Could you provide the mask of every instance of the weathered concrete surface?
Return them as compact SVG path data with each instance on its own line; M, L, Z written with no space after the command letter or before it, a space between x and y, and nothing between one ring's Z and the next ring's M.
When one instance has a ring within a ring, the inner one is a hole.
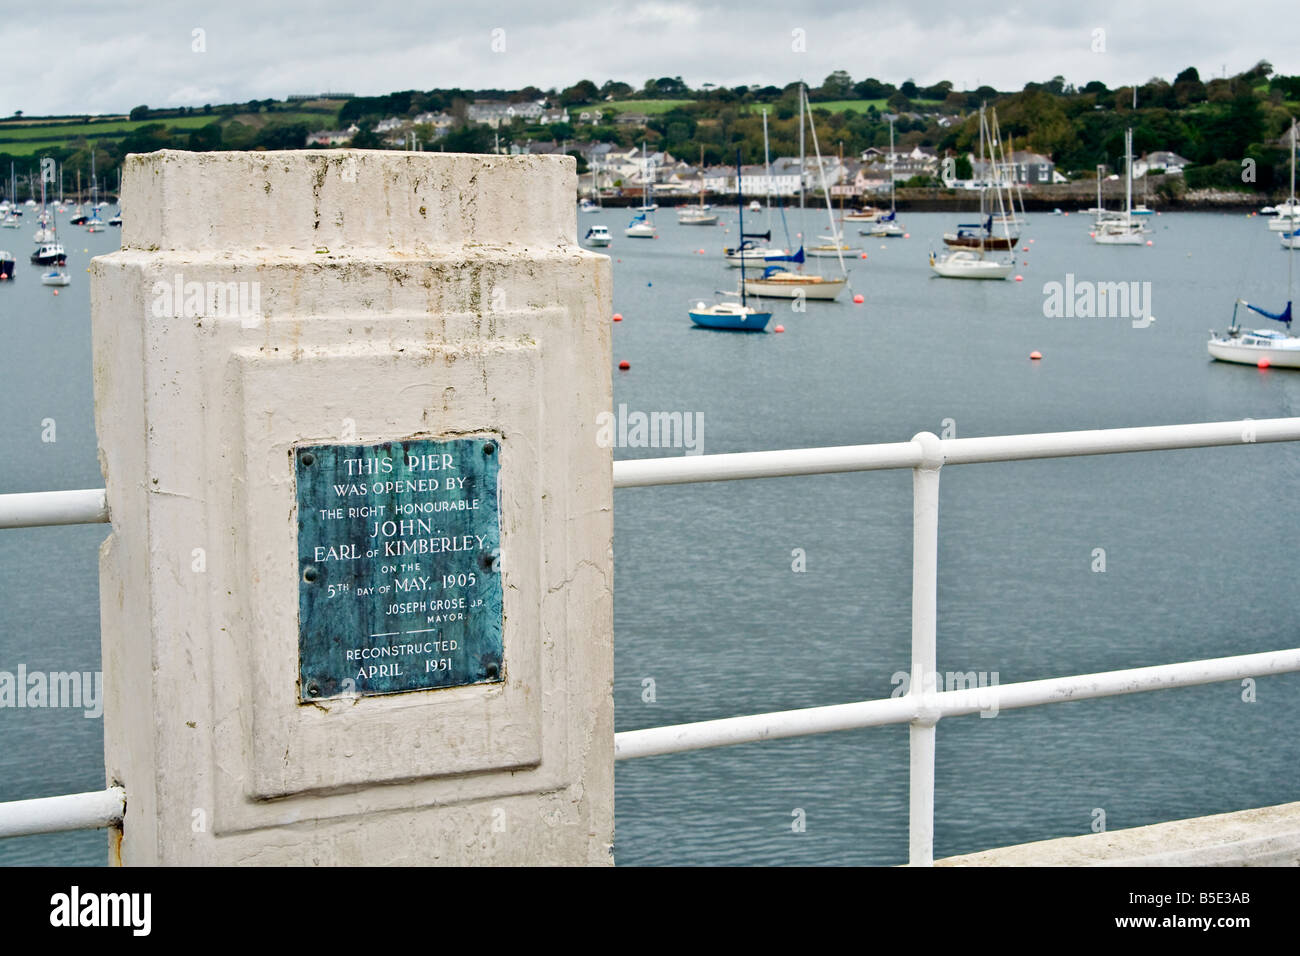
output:
M1030 843L937 860L935 866L1300 866L1300 802L1276 806L1156 824L1148 826Z
M128 791L120 857L124 864L609 864L613 832L612 565L611 451L597 444L597 415L610 408L610 261L577 246L573 159L330 150L275 153L156 153L127 159L122 203L130 208L121 251L93 262L92 299L96 423L113 529L100 554L107 778ZM502 442L501 505L505 683L375 697L298 703L297 528L292 449L299 442L372 442L469 433L498 435ZM227 287L224 308L168 300L178 281Z

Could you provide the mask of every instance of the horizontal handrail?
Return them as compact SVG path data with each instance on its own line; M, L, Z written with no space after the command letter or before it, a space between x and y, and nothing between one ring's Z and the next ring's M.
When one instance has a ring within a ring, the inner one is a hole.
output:
M78 830L98 829L119 825L122 821L125 809L126 792L122 787L112 787L105 790L68 795L30 799L0 803L0 838Z
M8 494L0 495L0 529L43 526L95 523L106 523L110 521L105 488L62 491Z
M942 692L911 692L897 697L728 718L622 732L615 735L615 760L619 760L916 721L932 724L942 717L1024 708L1038 705L1128 694L1300 671L1300 648L1268 652Z
M1266 419L952 439L938 439L939 464L964 464L1110 454L1300 440L1300 418ZM862 471L913 468L929 463L922 445L915 440L909 442L641 459L614 461L613 474L615 488Z

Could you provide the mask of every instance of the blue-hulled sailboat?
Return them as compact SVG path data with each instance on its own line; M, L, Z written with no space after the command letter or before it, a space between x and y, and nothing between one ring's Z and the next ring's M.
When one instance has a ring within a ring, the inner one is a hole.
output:
M772 318L771 311L760 311L748 305L745 289L745 255L740 260L741 275L738 293L739 302L719 302L709 306L700 301L689 313L691 320L698 326L717 330L763 332ZM739 231L744 236L744 224L743 220L744 206L741 177L741 154L738 148L736 161L737 175L737 195L739 214Z

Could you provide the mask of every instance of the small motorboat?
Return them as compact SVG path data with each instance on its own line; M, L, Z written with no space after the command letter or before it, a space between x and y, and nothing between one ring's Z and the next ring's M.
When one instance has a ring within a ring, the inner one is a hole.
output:
M66 254L62 245L58 243L51 242L42 244L31 254L30 262L35 265L49 265L62 266L66 264Z
M70 274L57 269L42 274L41 283L47 286L56 286L61 287L70 285Z
M16 261L13 255L9 252L0 250L0 281L6 281L12 279L15 274Z
M590 227L585 235L584 240L589 246L599 248L607 247L611 244L612 238L606 226L597 224Z

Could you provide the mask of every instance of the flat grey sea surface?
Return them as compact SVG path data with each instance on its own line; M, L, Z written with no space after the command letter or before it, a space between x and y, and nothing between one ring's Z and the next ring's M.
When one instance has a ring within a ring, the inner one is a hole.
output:
M1152 217L1152 247L1096 247L1086 216L1031 215L1016 263L1024 282L964 282L931 278L926 257L962 215L901 215L910 239L860 239L869 258L848 263L863 303L772 304L784 334L746 335L695 330L686 309L737 282L719 251L736 237L735 209L723 211L724 227L684 227L664 208L657 240L624 239L625 209L578 217L579 234L601 221L614 233L614 348L616 408L700 415L704 453L902 441L922 430L984 435L1300 415L1300 373L1211 363L1204 350L1207 329L1226 325L1236 296L1278 310L1287 299L1286 255L1259 217L1193 213ZM1300 599L1293 587L1300 447L1273 445L945 468L941 477L938 670L995 674L1001 683L1297 646ZM620 490L615 494L617 730L889 696L910 661L911 476L904 471ZM949 855L1028 840L1089 833L1101 809L1109 829L1296 800L1300 677L1260 678L1248 704L1237 682L945 720L938 725L936 855ZM907 728L897 726L637 760L617 765L617 859L620 864L899 864L907 857ZM31 229L0 232L0 244L20 255L18 280L1 286L0 493L101 486L93 429L88 281L88 257L115 249L119 234L66 230L74 283L55 297L26 262ZM0 532L0 671L99 669L97 549L108 528L85 526ZM102 721L69 709L0 709L0 801L103 788ZM1129 318L1045 318L1043 286L1071 273L1078 282L1150 282L1152 325L1136 329ZM105 835L91 832L0 841L0 863L104 863ZM616 458L684 454L685 448L622 448ZM806 212L809 236L826 233L825 210ZM812 266L837 273L834 259Z

